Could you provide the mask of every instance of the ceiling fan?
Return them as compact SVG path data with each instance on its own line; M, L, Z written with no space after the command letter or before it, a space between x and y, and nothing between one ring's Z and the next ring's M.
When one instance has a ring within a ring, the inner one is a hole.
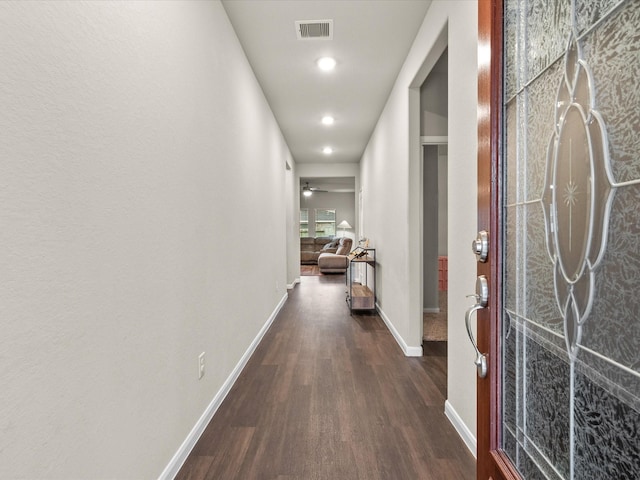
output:
M327 190L323 190L313 187L309 187L309 182L305 182L305 184L302 188L302 192L305 197L307 197L311 196L313 192L327 192Z

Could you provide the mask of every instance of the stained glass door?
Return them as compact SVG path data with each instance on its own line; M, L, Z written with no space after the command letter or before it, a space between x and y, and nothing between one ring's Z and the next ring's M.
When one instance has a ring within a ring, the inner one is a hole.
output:
M494 447L524 479L640 479L640 0L503 0L503 74L500 151L500 198L491 215L499 215L498 232L491 237L501 243L502 268L495 270L494 284L502 284L501 301L496 304L497 340L490 358L500 358L501 365L493 369L499 425Z

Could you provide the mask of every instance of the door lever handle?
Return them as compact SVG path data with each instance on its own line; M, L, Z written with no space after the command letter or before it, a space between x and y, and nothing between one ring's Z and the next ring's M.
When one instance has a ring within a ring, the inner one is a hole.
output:
M465 314L465 323L468 335L476 353L476 358L474 362L477 368L479 378L485 378L488 372L488 360L486 354L482 354L479 350L471 328L471 316L479 310L485 308L488 304L488 300L489 292L487 279L483 274L477 278L476 285L476 294L468 295L468 297L473 297L476 299L476 303L468 308Z
M486 355L480 353L475 340L473 334L470 323L471 321L471 316L478 310L485 308L482 304L476 303L467 310L465 314L465 322L468 335L471 342L475 350L476 354L476 358L474 362L477 368L478 372L478 376L481 378L485 378L487 374L488 370L488 363Z

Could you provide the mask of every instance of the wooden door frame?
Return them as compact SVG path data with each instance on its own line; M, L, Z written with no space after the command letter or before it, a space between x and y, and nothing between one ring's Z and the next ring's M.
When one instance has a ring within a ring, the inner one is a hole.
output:
M485 275L489 280L489 305L477 313L478 329L478 347L481 352L488 352L489 371L486 378L477 380L477 476L478 480L519 479L517 471L501 448L501 388L500 381L502 374L501 353L502 269L502 183L501 166L502 110L503 0L479 0L478 5L478 230L489 231L489 260L485 263L478 263L477 275Z

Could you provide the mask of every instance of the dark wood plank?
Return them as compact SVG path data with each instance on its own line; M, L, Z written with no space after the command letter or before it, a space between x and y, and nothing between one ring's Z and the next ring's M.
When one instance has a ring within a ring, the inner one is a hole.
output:
M177 478L181 480L190 479L449 479L475 479L475 460L444 415L446 384L446 350L438 347L422 358L406 358L377 314L350 314L345 299L344 275L305 278L290 294L290 298L203 434Z

